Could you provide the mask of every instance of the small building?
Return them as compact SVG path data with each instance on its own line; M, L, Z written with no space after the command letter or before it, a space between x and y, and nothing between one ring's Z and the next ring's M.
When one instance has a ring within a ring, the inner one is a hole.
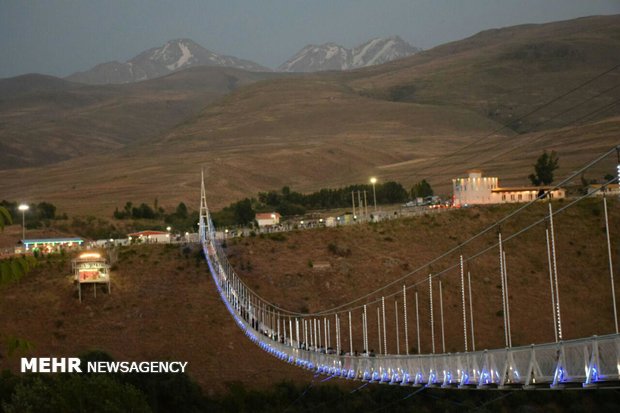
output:
M82 284L93 284L94 294L96 298L96 288L97 284L106 284L108 292L109 294L111 292L110 283L110 267L105 258L100 253L93 251L86 251L78 256L78 257L72 260L72 265L74 277L74 281L77 283L79 300L82 301Z
M28 251L46 253L56 252L62 249L67 249L80 247L84 242L84 240L80 238L48 238L44 239L27 239L21 240L24 249L23 253Z
M330 216L325 219L325 226L328 227L333 227L337 226L338 222L336 219L336 217Z
M620 184L607 184L603 189L601 184L592 184L587 187L588 194L598 196L620 196Z
M146 230L128 234L129 240L132 241L147 243L170 243L170 233L162 231Z
M338 225L347 225L355 223L358 217L349 212L345 212L345 213L337 217L336 216L337 224Z
M553 199L565 198L565 189L559 188L554 189L550 186L540 186L538 187L515 187L497 188L492 191L493 198L496 201L493 203L511 203L528 202L533 200L543 193L549 192L549 197Z
M453 184L453 205L458 206L476 204L488 204L497 203L493 196L492 191L498 187L498 177L482 177L482 171L478 170L470 170L467 178L456 178L452 180Z
M255 220L257 221L259 228L265 228L274 226L279 224L281 216L278 212L271 212L269 213L257 213L255 216Z
M457 178L453 179L453 206L461 206L481 204L494 204L509 203L528 202L534 200L541 194L548 191L550 198L556 199L565 197L565 189L561 188L554 188L550 186L525 187L500 187L499 182L497 177L482 177L482 171L478 170L470 170L467 178Z

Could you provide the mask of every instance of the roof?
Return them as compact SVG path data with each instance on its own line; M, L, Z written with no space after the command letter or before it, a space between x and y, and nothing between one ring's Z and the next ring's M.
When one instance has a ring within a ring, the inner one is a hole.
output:
M620 184L609 184L605 185L608 189L618 189L620 186ZM600 188L604 185L600 184L591 184L587 186L594 189Z
M44 238L42 239L27 239L21 240L23 244L35 244L66 243L70 243L68 242L75 243L80 243L84 242L84 240L80 238Z
M273 215L277 218L279 218L282 216L278 213L276 212L273 212L269 213L256 213L255 218L256 219L272 219L272 215Z
M148 236L161 235L166 235L169 233L164 231L144 230L146 231L141 231L133 233L128 234L128 236L137 237L143 236L144 237Z
M106 258L104 257L99 253L95 251L91 250L87 250L74 259L72 261L76 263L87 262L105 262Z
M492 189L492 192L529 192L534 191L534 192L554 190L563 190L563 188L559 188L548 186L542 186L538 187L500 187Z

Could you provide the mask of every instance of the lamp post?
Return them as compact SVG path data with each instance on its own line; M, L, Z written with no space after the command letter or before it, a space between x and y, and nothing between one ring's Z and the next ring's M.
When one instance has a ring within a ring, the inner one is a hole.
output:
M171 235L170 230L171 232L171 227L169 226L168 225L166 229L168 233L167 235L169 242L170 244L171 242Z
M29 211L29 206L26 204L21 204L18 206L18 210L22 212L22 242L26 241L25 240L25 213L28 209Z
M374 204L374 208L375 214L377 210L376 195L375 185L377 181L378 180L374 177L371 177L370 181L373 187L373 194Z

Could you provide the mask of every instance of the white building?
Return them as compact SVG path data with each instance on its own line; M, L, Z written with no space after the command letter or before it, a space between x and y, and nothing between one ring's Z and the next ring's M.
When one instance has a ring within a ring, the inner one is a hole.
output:
M498 187L498 177L482 177L482 171L478 170L472 170L468 172L469 176L466 178L459 178L453 179L453 204L456 205L485 204L495 203L492 191Z
M530 187L499 187L498 177L482 177L482 171L478 170L473 170L468 172L468 178L457 178L453 179L453 206L462 206L480 204L492 204L509 203L528 202L537 198L541 193L550 191L550 198L565 198L565 190L561 188L554 189L550 186Z
M272 212L270 213L256 213L255 220L257 221L259 228L271 227L279 224L281 216L278 212Z
M333 227L337 226L337 221L335 217L330 216L325 219L325 226L328 227Z
M137 242L150 243L170 243L170 233L161 231L156 231L148 230L146 231L142 231L134 233L128 234L129 239Z

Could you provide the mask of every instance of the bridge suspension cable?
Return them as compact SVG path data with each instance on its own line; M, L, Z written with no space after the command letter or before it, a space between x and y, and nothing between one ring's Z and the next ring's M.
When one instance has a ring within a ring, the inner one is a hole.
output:
M387 339L388 330L395 332L396 352L400 353L398 296L401 289L382 295L359 306L348 305L334 312L336 331L336 352L331 352L329 344L329 319L326 313L282 313L278 307L259 296L238 278L216 239L214 229L204 199L205 213L200 215L200 234L209 267L221 297L236 322L250 338L264 349L282 359L320 373L344 378L405 385L440 385L445 387L458 388L514 385L524 389L541 384L556 387L569 383L580 383L585 386L595 386L599 383L620 382L620 335L615 335L563 341L559 296L559 287L554 217L593 193L588 193L575 198L555 210L548 202L548 214L506 236L501 230L501 224L509 218L504 217L485 229L498 228L498 241L465 256L460 251L457 262L439 270L435 269L428 273L429 302L432 354L421 356L421 347L417 287L427 280L419 280L409 285L402 284L406 355L389 355ZM513 347L510 318L510 299L508 279L506 243L540 224L547 225L545 232L556 335L556 343L536 345L529 347ZM499 250L506 349L476 352L473 319L471 276L468 269L468 284L473 352L468 352L467 315L464 277L465 265L495 249ZM465 353L446 354L442 276L457 269L460 275L461 299ZM406 293L409 288L415 288L416 320L418 355L408 355ZM368 354L367 305L376 304L379 355L374 357ZM438 280L442 337L442 354L435 355L433 287L434 277ZM354 351L353 314L358 308L362 309L364 352L361 357ZM603 197L607 252L610 260L610 274L615 326L617 321L607 200ZM388 327L385 298L395 297L394 314L395 328ZM345 355L342 337L341 314L348 316L348 336L349 352ZM326 349L322 348L320 316L324 319ZM289 319L289 338L287 342L285 323L281 330L280 319ZM613 177L593 192L601 191L617 179ZM292 319L295 319L297 341L293 340ZM588 168L603 159L604 154L581 169ZM507 215L513 216L533 201ZM553 359L553 371L549 370L549 356ZM387 284L376 291L388 289ZM612 151L619 151L620 147L615 147ZM465 245L470 239L458 245Z
M352 308L355 303L366 300L372 296L376 296L383 291L403 282L406 279L457 252L470 243L498 227L503 223L514 217L544 198L550 193L576 178L584 172L600 162L616 151L619 146L615 146L604 153L572 173L557 184L538 197L526 203L488 226L471 237L445 252L412 270L400 277L380 287L347 302L334 307L313 313L307 314L329 314L344 309ZM587 194L577 198L568 205L572 205L592 194ZM465 261L471 261L472 257L468 257ZM534 226L527 226L526 230L530 229ZM515 238L513 233L509 239ZM563 211L567 208L564 207L559 210ZM614 182L611 180L604 185ZM516 234L520 234L525 231L520 231ZM450 270L456 267L451 265ZM487 252L488 248L482 251ZM536 224L541 223L538 220ZM499 246L495 243L495 247Z

